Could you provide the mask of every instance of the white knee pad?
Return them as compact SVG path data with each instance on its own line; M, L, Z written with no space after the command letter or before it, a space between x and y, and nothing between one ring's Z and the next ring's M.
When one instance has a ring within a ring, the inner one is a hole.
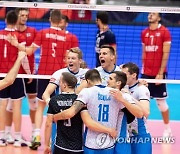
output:
M168 110L168 108L169 108L167 103L165 99L158 99L157 101L156 99L158 107L161 112L164 112Z
M37 108L37 102L36 98L32 99L29 99L28 103L29 101L29 106L30 110L35 111Z
M10 99L9 98L6 109L8 112L13 112L13 101Z

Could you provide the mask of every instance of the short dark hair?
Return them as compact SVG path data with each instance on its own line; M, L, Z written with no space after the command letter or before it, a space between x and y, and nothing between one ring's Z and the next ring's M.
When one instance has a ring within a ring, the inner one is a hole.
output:
M68 72L63 72L62 74L62 78L63 82L65 82L68 86L70 88L74 89L76 87L77 83L77 78L72 74Z
M112 54L113 55L115 55L115 51L113 47L109 45L103 45L99 48L101 49L106 48L108 48Z
M101 81L101 77L98 71L99 70L93 69L89 70L88 70L85 75L86 82L88 80L89 80L93 82L96 81Z
M50 15L51 22L56 23L58 24L61 20L61 14L60 10L54 9L55 10L51 10Z
M69 20L68 16L64 15L63 13L61 17L64 21L65 20L66 23L69 23Z
M100 20L102 20L100 21L104 24L108 24L108 12L104 11L98 11L97 14L96 18Z
M18 17L14 10L11 10L7 12L6 16L6 20L7 24L14 25L16 25L18 18Z
M29 9L27 8L16 8L15 11L17 14L18 16L19 14L19 12L22 11L29 11Z
M121 91L122 87L123 89L126 84L127 80L127 76L124 72L120 71L114 71L113 73L117 74L116 75L115 80L116 78L116 82L119 81L121 81L121 85L119 91L120 89Z
M139 73L139 67L135 64L131 62L129 62L125 64L121 67L124 68L128 68L128 72L131 74L136 73L137 75L136 74L136 79L138 79Z

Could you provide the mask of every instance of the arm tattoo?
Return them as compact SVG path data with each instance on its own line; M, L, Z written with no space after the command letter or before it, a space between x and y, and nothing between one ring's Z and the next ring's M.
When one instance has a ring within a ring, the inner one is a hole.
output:
M75 114L77 114L84 106L85 108L85 103L84 105L81 101L75 101L73 104L74 109L75 107Z

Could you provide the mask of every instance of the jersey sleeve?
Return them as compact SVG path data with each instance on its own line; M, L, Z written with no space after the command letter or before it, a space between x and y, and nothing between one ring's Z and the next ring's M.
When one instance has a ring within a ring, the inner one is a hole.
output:
M107 38L107 42L106 43L110 45L112 45L116 44L116 39L114 33L111 32L111 34L110 32Z
M84 88L78 95L77 101L79 101L86 105L88 104L89 100L90 96L91 97L88 92L88 88Z
M50 79L49 83L52 83L58 86L59 86L60 78L60 77L62 73L62 72L63 71L59 70L55 72L54 72Z
M171 43L171 35L169 30L167 29L165 29L164 34L164 40L162 41L167 42Z
M35 46L40 47L42 43L43 31L44 30L42 30L38 32L35 38L33 43Z
M51 99L49 103L49 108L48 106L47 114L56 114L54 108L54 106L55 102L54 104L53 99Z
M75 47L79 47L79 41L76 35L73 34L72 37L72 43L71 48Z
M142 85L140 86L139 87L139 100L146 100L150 101L150 93L147 87Z
M128 93L123 93L123 98L127 101L132 104L135 104L135 101L133 97Z

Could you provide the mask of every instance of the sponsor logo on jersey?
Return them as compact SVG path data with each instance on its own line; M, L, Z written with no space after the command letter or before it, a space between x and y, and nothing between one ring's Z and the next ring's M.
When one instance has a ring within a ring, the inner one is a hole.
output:
M98 135L96 139L96 141L97 145L101 148L105 148L108 147L109 143L110 145L111 140L109 135L104 133L102 133Z

